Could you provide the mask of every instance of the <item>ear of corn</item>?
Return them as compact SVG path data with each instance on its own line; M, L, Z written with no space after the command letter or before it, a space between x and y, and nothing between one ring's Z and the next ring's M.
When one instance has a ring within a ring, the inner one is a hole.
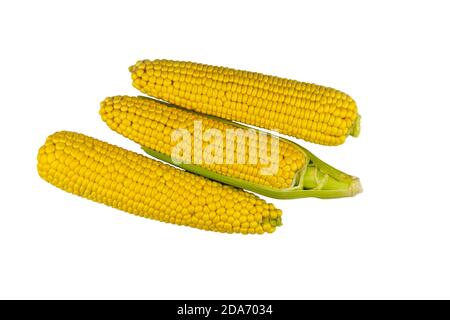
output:
M172 106L145 97L136 97L116 96L104 100L101 104L100 115L110 128L143 146L144 151L155 157L178 166L184 169L233 186L246 189L268 196L276 198L289 198L312 197L331 198L353 196L361 191L359 180L325 164L307 150L287 140L279 138L279 150L270 150L279 153L276 173L267 175L260 172L264 165L259 162L252 165L249 161L249 149L245 145L242 149L246 151L244 164L208 163L195 164L194 157L195 153L194 144L191 145L192 151L187 163L173 161L172 151L177 141L172 140L171 135L175 130L184 129L188 131L191 137L195 137L193 130L195 121L200 121L205 129L215 129L220 131L225 138L225 131L230 129L249 128L223 119L199 114L194 112ZM225 155L226 150L221 150L221 154ZM225 148L223 142L220 147ZM204 150L200 150L202 156Z
M39 149L37 166L39 174L46 181L66 191L136 215L165 222L189 226L206 230L233 233L256 233L273 232L281 223L281 211L250 193L228 186L182 171L146 157L78 133L62 131L49 136L43 146Z
M228 129L238 129L237 127L214 118L177 108L171 107L157 101L142 97L115 96L104 100L101 104L100 114L102 118L110 128L141 145L170 156L179 142L171 137L172 133L181 129L187 130L192 140L196 137L194 131L195 123L201 123L203 132L213 129L218 130L225 139ZM236 139L235 142L238 146L234 148L233 155L234 163L226 164L226 142L222 141L212 141L211 144L216 143L222 148L220 163L215 163L211 161L204 161L200 166L223 175L234 177L254 183L281 189L288 188L293 185L295 174L304 168L307 159L304 152L286 142L279 145L281 157L279 157L278 172L272 175L261 174L262 169L271 164L263 164L258 157L253 165L250 160L249 147L252 142L256 147L256 153L260 152L256 134L255 137L249 137L245 139ZM192 142L190 146L190 157L187 162L195 163L196 144ZM237 153L244 151L243 163L236 163ZM206 156L205 149L208 145L205 141L202 145L201 156ZM267 153L272 153L269 142ZM256 141L248 141L253 138Z
M165 60L144 60L138 62L130 68L134 87L146 94L169 102L179 106L226 119L242 122L271 130L275 129L282 133L316 143L327 145L338 145L343 143L348 135L358 136L360 119L355 102L350 96L332 88L250 72L189 62Z

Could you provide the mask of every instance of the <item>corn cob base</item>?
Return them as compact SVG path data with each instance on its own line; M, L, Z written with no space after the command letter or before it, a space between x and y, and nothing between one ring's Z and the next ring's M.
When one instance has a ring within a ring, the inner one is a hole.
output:
M288 188L280 189L258 184L245 180L220 174L197 165L183 163L178 161L174 161L170 156L163 154L149 148L142 146L141 148L148 154L156 158L191 172L225 184L255 192L268 197L279 199L294 199L312 197L327 199L333 198L352 197L363 191L359 178L351 176L328 165L316 157L307 150L302 148L308 155L309 164L299 171L294 178L292 186Z

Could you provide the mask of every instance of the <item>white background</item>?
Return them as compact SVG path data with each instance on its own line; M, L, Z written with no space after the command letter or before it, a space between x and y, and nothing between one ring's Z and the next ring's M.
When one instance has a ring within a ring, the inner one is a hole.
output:
M178 1L71 1L2 1L0 5L1 170L0 239L0 298L309 298L450 298L449 136L450 92L449 8L446 1L254 1ZM127 67L144 58L162 58L194 61L238 68L327 85L347 92L356 100L363 118L361 136L338 147L326 147L298 141L329 163L361 178L365 193L354 198L331 200L307 199L273 202L282 209L284 226L272 235L250 236L219 234L142 219L65 193L40 179L36 170L36 152L49 134L59 130L74 130L137 151L139 147L107 128L98 115L99 101L110 95L139 93L132 87Z

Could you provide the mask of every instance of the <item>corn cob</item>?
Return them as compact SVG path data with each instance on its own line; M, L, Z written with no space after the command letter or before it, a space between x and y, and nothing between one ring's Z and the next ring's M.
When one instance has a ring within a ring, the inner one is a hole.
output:
M261 169L267 165L260 162L250 163L249 149L245 144L250 144L252 137L237 142L245 145L241 148L235 148L234 157L239 149L245 152L243 164L228 164L223 161L217 163L203 162L195 165L195 142L190 147L192 151L187 163L178 163L172 156L172 151L178 141L171 140L171 133L176 130L183 129L187 130L191 137L195 135L194 130L195 122L200 122L205 130L215 129L222 133L222 137L226 136L226 131L231 129L246 128L244 126L218 118L175 107L149 98L139 97L116 96L105 99L101 104L100 115L110 128L143 146L146 152L162 160L176 165L189 171L238 187L247 189L268 196L278 198L295 198L311 196L328 198L333 197L353 196L361 191L358 179L345 174L325 164L308 151L289 141L284 139L279 140L279 150L270 150L270 152L278 152L277 163L278 170L272 174L265 174ZM226 155L225 144L221 143L218 147L222 148L220 154ZM253 144L259 147L258 143Z
M273 232L281 223L281 211L250 193L203 178L169 166L157 161L78 133L62 131L48 137L38 154L38 173L46 181L66 191L136 215L161 221L207 230L231 233L256 233Z
M143 60L130 67L134 87L144 93L185 108L231 120L242 122L271 130L275 129L282 133L316 143L327 145L338 145L343 143L348 135L358 136L360 119L355 102L350 96L332 88L265 75L259 73L243 71L188 62L165 60Z
M159 102L141 97L116 96L104 100L101 104L100 115L110 128L140 144L149 147L163 154L170 155L177 142L171 139L171 133L178 129L187 129L192 137L194 136L195 121L202 124L202 130L218 129L225 138L227 129L236 128L231 125L206 116L167 106ZM270 175L259 174L266 165L259 162L250 165L248 148L234 148L233 159L237 159L239 150L245 150L244 163L240 164L210 163L213 161L206 161L201 166L224 175L232 176L259 184L281 188L287 188L291 186L296 172L303 167L306 159L304 153L287 143L281 143L280 152L283 156L280 160L278 174ZM192 143L189 162L194 164L194 143ZM246 140L237 140L236 143L251 144ZM257 141L251 141L253 143L258 147ZM272 152L269 144L268 153ZM224 149L226 144L222 144Z

